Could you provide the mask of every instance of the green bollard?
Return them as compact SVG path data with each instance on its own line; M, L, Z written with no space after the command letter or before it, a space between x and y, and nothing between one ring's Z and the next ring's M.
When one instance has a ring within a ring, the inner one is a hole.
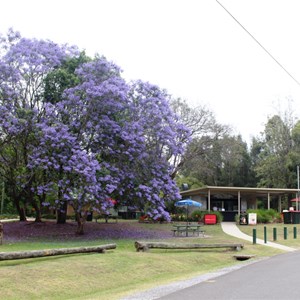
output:
M294 237L295 240L297 237L297 229L295 226L293 229Z
M286 241L287 237L287 227L284 227L284 238Z
M268 227L264 226L264 243L267 243L267 228Z
M256 229L253 229L253 244L256 244Z
M273 241L276 241L277 239L277 229L275 228L273 228Z

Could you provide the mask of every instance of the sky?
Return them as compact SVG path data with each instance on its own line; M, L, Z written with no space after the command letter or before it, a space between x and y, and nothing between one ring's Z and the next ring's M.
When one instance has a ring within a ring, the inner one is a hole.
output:
M129 81L139 79L155 84L169 92L173 97L185 99L191 107L204 106L214 112L218 123L231 125L235 134L241 134L244 140L250 143L252 137L258 137L269 117L291 110L295 121L300 118L300 50L300 27L299 8L299 0L108 0L1 0L0 34L6 34L9 27L20 32L22 36L30 38L48 39L60 44L76 45L92 56L97 53L104 56L122 68L124 78ZM248 34L246 30L258 41L260 45ZM273 58L263 50L262 46L271 54ZM238 24L237 19L244 29Z

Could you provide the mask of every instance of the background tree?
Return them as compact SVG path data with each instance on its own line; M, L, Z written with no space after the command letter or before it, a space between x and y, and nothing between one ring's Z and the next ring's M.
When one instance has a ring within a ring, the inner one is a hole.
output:
M181 191L189 189L194 189L199 188L204 186L205 185L196 178L194 177L186 177L182 175L178 175L176 178L176 182L178 187L179 187Z
M220 180L222 186L250 186L253 181L251 171L251 162L246 143L242 139L241 135L235 136L231 136L225 135L220 141L221 150L221 154L222 164Z
M291 129L286 121L285 123L280 116L276 115L269 119L265 127L263 138L259 155L256 163L255 170L259 181L258 185L262 187L270 187L291 188L295 186L292 174L289 169L290 153L292 149L292 144Z
M184 167L182 173L185 176L191 176L196 178L200 181L207 185L232 186L249 186L253 179L250 171L251 163L246 143L242 141L241 136L232 136L225 134L219 137L214 140L206 147L202 151L203 154L192 159L187 162ZM203 143L197 139L194 139L189 146L187 152L191 147L195 148L202 147Z
M189 106L186 101L179 98L171 101L172 108L175 113L189 130L189 135L180 142L188 148L184 155L180 154L169 158L173 160L174 169L172 171L172 178L175 178L178 172L184 168L187 163L204 155L205 155L207 149L211 148L212 145L217 138L229 131L229 127L218 124L213 113L204 106L192 107Z
M63 100L63 94L66 89L76 86L80 81L78 77L75 72L78 67L84 63L92 61L92 59L86 55L83 50L79 55L75 57L71 57L65 60L61 65L61 66L48 73L44 80L44 86L45 84L43 99L47 102L54 104L59 102Z
M292 182L296 182L295 171L298 165L299 167L300 165L300 121L298 121L293 128L292 127L291 134L292 146L287 159L287 164L289 171L293 174L292 177Z

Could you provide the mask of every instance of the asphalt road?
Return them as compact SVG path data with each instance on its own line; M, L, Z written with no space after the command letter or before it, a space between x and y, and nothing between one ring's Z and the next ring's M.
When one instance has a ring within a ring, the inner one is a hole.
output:
M300 299L300 252L296 251L276 256L251 264L239 269L218 277L209 279L193 286L183 289L160 298L152 298L163 300L175 300L179 299L190 300L207 300L211 299L224 300L235 299L240 300L249 299L253 300L260 299L265 299L296 300Z

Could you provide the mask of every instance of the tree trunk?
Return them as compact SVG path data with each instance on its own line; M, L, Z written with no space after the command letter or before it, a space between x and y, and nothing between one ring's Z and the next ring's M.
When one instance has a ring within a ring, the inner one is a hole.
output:
M79 235L83 235L84 233L84 226L85 220L80 213L76 213L77 227L76 234Z
M57 224L65 224L66 222L66 212L64 212L59 209L57 211Z
M14 193L13 193L12 197L16 207L19 215L19 219L22 223L22 221L27 221L26 216L25 208L20 206L20 201L18 196Z
M59 249L37 250L28 251L8 252L0 252L0 260L8 260L19 259L32 258L49 256L60 255L70 254L81 253L90 253L95 252L102 253L106 251L104 250L114 249L116 248L116 244L105 244L107 245L94 246L86 247L64 248Z
M27 221L25 210L26 209L22 207L21 208L18 204L17 209L19 213L19 220L20 222L24 222Z
M57 210L57 224L64 224L66 223L67 213L67 202L65 201L61 208Z
M35 217L35 222L42 222L42 216L40 207L35 201L33 204L33 208L34 206L36 216Z
M229 243L223 244L195 244L177 243L157 242L142 242L136 241L135 244L136 251L148 251L150 247L151 248L166 249L195 249L216 248L232 248L237 250L241 250L244 247L243 244L238 244L240 243L234 244Z

